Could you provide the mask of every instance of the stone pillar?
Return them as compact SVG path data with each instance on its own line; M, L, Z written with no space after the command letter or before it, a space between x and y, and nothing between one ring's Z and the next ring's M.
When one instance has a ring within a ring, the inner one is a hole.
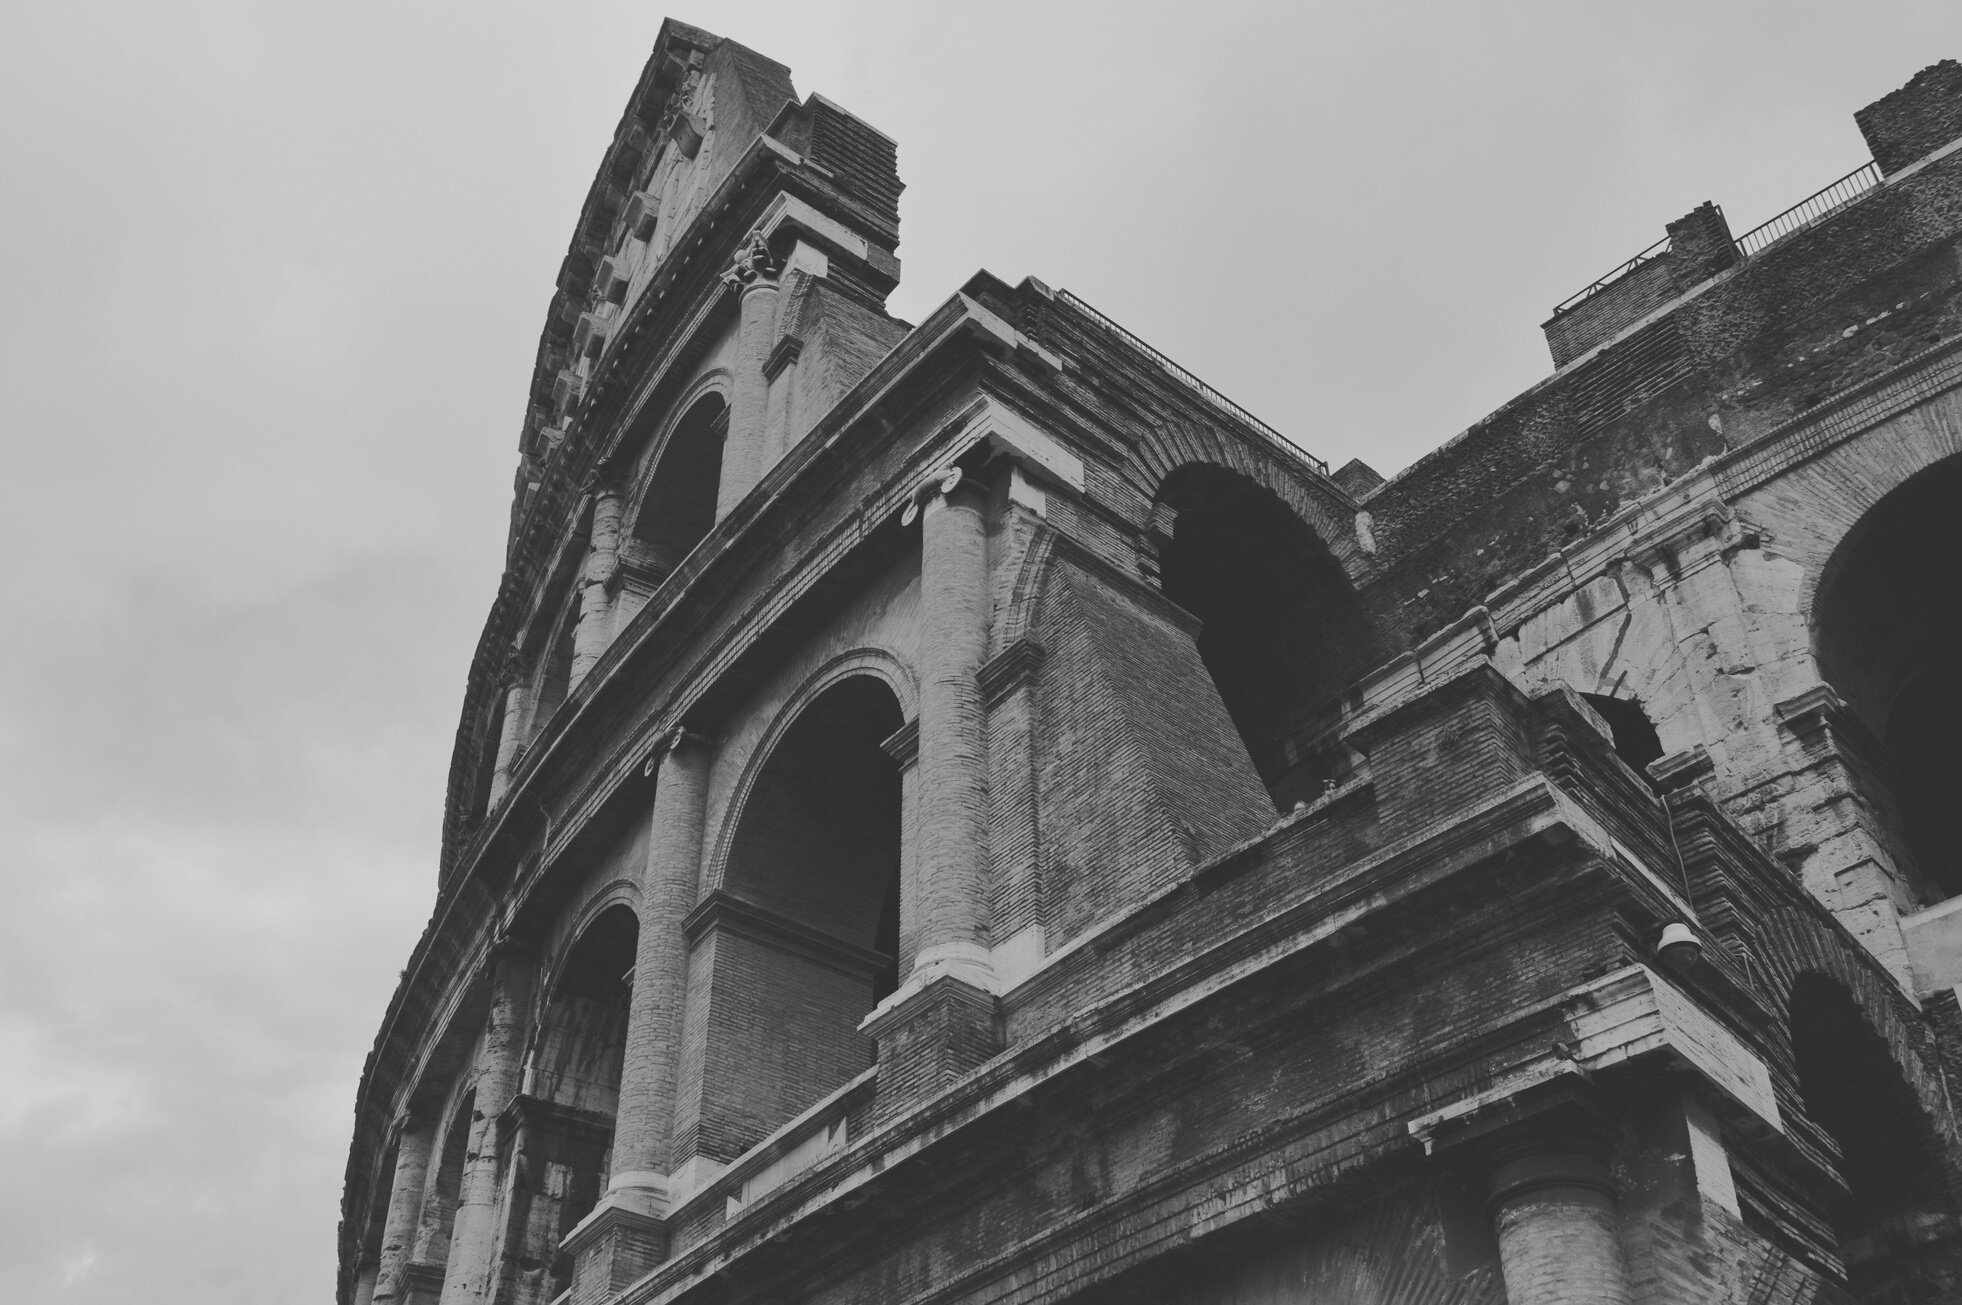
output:
M607 1295L639 1277L666 1255L664 1222L668 1212L671 1145L686 993L689 947L682 926L696 904L711 748L706 738L678 729L668 741L660 762L647 859L643 869L639 933L613 1142L609 1188L594 1211L566 1238L563 1249L575 1259L576 1299ZM596 1295L583 1290L589 1281L598 1285Z
M619 489L601 482L594 487L589 550L581 583L579 620L576 628L567 692L578 686L604 653L612 638L612 605L618 573L623 502Z
M996 1052L1000 1044L989 943L987 884L988 797L985 707L978 674L987 657L989 606L985 494L951 471L924 505L922 526L920 680L916 810L911 814L919 867L904 887L914 888L912 903L902 891L902 934L918 939L913 964L896 991L861 1026L877 1041L880 1067L878 1110L885 1117L949 1084Z
M522 666L514 649L504 668L505 700L488 799L488 809L494 810L511 786L513 771L519 757L526 717L530 704L530 692L525 680Z
M452 1231L441 1305L483 1305L493 1299L499 1275L494 1260L498 1244L499 1121L518 1090L534 961L528 949L503 941L493 950L490 1009L477 1059L474 1108Z
M681 927L697 902L711 747L704 737L679 730L672 737L660 762L647 861L643 871L640 929L616 1123L610 1191L644 1188L661 1180L668 1167L682 1017L686 994L688 946Z
M399 1129L395 1165L377 1268L373 1300L384 1303L400 1301L406 1297L404 1272L414 1250L421 1205L433 1144L433 1125L425 1120L405 1118Z
M946 970L985 987L989 979L986 885L988 822L987 765L984 705L978 674L987 657L989 613L985 495L971 480L930 496L922 513L920 697L919 714L919 899L915 912L919 949L913 972Z
M773 347L779 294L778 268L759 232L752 234L723 280L736 288L741 297L737 352L732 369L730 404L715 519L723 520L762 477L768 429L769 380L763 373Z
M1619 1241L1615 1191L1607 1169L1605 1149L1579 1129L1531 1129L1500 1144L1492 1153L1489 1208L1497 1236L1509 1305L1630 1305L1631 1296Z

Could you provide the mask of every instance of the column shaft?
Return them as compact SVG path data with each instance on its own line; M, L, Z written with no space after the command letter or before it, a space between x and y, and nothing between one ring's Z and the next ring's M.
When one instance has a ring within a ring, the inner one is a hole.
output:
M521 742L525 716L529 706L529 691L522 683L514 682L507 688L493 773L488 799L489 808L494 809L509 789Z
M768 384L763 371L773 346L779 293L775 277L764 272L743 285L737 351L732 370L730 407L715 517L720 522L748 493L763 475L768 423Z
M985 887L988 826L984 705L977 675L987 655L989 605L985 504L982 494L965 484L928 500L923 513L919 736L919 900L915 914L919 944L915 965L960 971L978 965L984 979L988 938Z
M575 633L568 687L578 686L604 653L612 638L612 608L615 582L618 574L623 500L616 489L595 490L590 531L590 545L581 584L579 621Z
M647 860L643 871L640 928L614 1140L611 1190L652 1187L668 1173L687 977L688 945L681 927L697 900L710 752L704 740L679 732L660 763Z
M395 1165L377 1269L373 1299L377 1302L394 1302L404 1297L403 1271L413 1252L425 1183L433 1145L433 1126L426 1122L412 1121L400 1128Z
M491 1005L476 1065L474 1111L454 1219L441 1305L482 1305L494 1296L498 1275L493 1259L498 1241L499 1119L518 1088L525 1032L525 1016L531 990L532 958L515 947L505 946L493 960Z
M1615 1197L1603 1159L1584 1150L1560 1148L1515 1153L1500 1161L1493 1170L1491 1206L1509 1305L1630 1305L1631 1297L1619 1243Z

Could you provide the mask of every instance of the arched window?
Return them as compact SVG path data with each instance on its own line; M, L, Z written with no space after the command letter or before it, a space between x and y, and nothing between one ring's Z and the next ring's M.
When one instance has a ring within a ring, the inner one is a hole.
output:
M1883 1289L1904 1266L1886 1261L1891 1252L1917 1241L1924 1226L1944 1225L1951 1203L1940 1158L1941 1148L1916 1095L1907 1084L1881 1036L1874 1031L1847 990L1836 980L1808 973L1794 983L1788 1007L1793 1050L1805 1111L1834 1140L1847 1192L1828 1213L1859 1299L1896 1299Z
M1865 748L1856 734L1842 751L1862 791L1879 811L1882 824L1899 832L1895 851L1906 850L1924 881L1944 896L1962 892L1962 697L1956 650L1962 647L1962 458L1951 458L1923 472L1883 498L1854 528L1824 570L1814 606L1814 645L1820 670L1880 748Z
M904 723L898 700L883 680L862 673L836 682L805 706L774 744L744 798L728 848L721 887L691 919L691 976L706 975L708 991L700 1085L686 1089L677 1132L684 1152L726 1162L871 1065L875 1046L857 1027L896 982L898 958L905 950L900 927L901 778L897 765L881 746Z
M1325 714L1343 688L1378 659L1370 625L1339 563L1306 523L1275 495L1235 472L1198 464L1181 469L1166 479L1159 501L1176 512L1169 542L1160 550L1160 580L1166 595L1204 622L1198 649L1260 777L1280 810L1317 795L1335 774L1336 759L1306 745L1327 722Z
M657 455L623 543L621 585L616 627L625 623L714 526L728 409L721 395L712 393L701 396L681 418Z
M537 1277L538 1299L549 1299L570 1286L572 1263L557 1250L564 1237L594 1208L607 1183L626 1036L631 982L638 937L638 919L625 904L607 908L584 927L554 974L530 1059L525 1096L529 1101L523 1145L525 1159L513 1187L514 1225L526 1229L527 1253L519 1257L523 1272Z

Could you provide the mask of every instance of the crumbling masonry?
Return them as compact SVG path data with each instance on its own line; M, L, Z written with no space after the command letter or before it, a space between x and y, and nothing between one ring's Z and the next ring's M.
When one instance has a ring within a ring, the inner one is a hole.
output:
M340 1236L342 1305L1159 1302L1555 1303L1962 1301L1962 1014L1962 684L1962 64L1943 62L1857 115L1875 162L1742 237L1707 204L1547 321L1553 375L1388 483L1359 462L1329 470L1066 291L978 274L916 327L889 317L900 188L892 141L749 49L668 22L586 199L547 319L523 431L505 574L471 671L450 780L438 902L384 1021L360 1088Z

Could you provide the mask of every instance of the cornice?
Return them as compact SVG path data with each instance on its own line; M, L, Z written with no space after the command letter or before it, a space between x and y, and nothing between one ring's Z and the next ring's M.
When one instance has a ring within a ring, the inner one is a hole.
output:
M711 891L684 919L681 932L692 947L710 932L728 933L760 941L854 976L874 975L891 963L893 958L872 948L859 946L750 902L721 888Z

